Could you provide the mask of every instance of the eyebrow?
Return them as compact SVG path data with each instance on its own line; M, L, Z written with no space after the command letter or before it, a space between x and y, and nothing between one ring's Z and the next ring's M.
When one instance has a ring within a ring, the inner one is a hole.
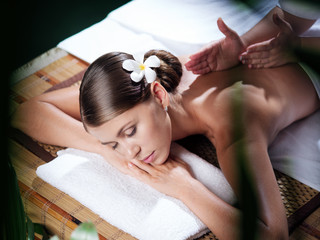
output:
M122 126L118 132L117 135L117 137L119 137L125 128L133 122L131 121L129 121L129 122ZM108 142L101 142L102 145L105 145L116 142L114 141L110 141Z

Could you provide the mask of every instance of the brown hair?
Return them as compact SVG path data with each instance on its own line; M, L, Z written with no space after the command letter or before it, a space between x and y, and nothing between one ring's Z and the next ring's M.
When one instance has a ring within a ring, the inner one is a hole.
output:
M144 78L138 83L132 81L130 77L130 73L122 68L122 64L125 59L134 59L130 54L119 52L111 52L100 57L89 66L84 75L80 88L80 98L79 96L81 118L84 126L88 125L93 127L97 127L135 106L140 103L147 101L151 97L150 86ZM155 69L157 78L165 89L170 93L174 93L179 84L182 73L182 69L180 61L175 56L168 52L163 50L149 50L144 57L145 59L152 55L156 55L160 60L160 67Z

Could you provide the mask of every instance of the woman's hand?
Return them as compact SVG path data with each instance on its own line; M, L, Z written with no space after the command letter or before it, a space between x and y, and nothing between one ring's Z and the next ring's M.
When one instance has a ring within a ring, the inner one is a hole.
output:
M180 159L174 156L170 156L164 164L160 165L151 165L138 160L134 160L128 164L129 170L129 175L130 175L147 184L159 191L165 194L176 198L180 198L184 189L189 187L189 180L193 179L191 171L188 165Z
M296 62L297 60L293 52L294 48L300 45L299 42L300 42L299 37L295 35L290 24L283 19L278 16L278 14L273 14L273 22L279 27L280 31L277 36L273 38L266 41L250 45L245 52L240 55L240 59L243 64L247 64L249 68L267 68L280 66L292 62Z
M239 64L239 55L245 50L245 46L238 34L227 26L220 17L217 21L218 28L226 37L217 41L213 42L198 52L190 56L190 61L185 64L187 70L191 71L195 74L204 74L208 73L212 71L219 71L227 69Z

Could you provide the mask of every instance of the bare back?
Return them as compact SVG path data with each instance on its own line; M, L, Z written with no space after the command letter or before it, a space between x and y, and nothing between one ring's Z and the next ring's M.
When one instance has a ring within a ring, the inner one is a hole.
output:
M182 82L185 81L182 91L183 95L194 109L198 109L198 113L203 119L204 123L213 128L213 132L224 124L225 119L217 117L224 114L230 116L225 112L230 110L229 102L230 95L235 90L234 84L241 88L243 97L243 103L248 114L245 121L249 126L252 119L260 119L262 126L266 127L265 131L268 143L272 142L279 131L294 122L309 115L319 108L320 102L312 82L302 68L297 64L290 64L279 68L259 69L249 69L243 65L226 71L214 72L201 76L197 77L188 72L183 77ZM208 137L212 138L214 133L210 132Z

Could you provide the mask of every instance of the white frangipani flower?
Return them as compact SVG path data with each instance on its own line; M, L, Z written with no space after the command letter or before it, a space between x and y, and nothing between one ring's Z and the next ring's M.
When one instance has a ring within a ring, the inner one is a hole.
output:
M125 70L133 72L130 75L131 79L135 82L140 82L145 75L145 77L148 83L152 83L156 78L156 72L150 68L153 67L159 67L160 65L160 59L156 56L155 55L149 56L143 63L144 55L145 54L133 54L133 56L134 60L130 59L124 61L122 65L122 66Z

